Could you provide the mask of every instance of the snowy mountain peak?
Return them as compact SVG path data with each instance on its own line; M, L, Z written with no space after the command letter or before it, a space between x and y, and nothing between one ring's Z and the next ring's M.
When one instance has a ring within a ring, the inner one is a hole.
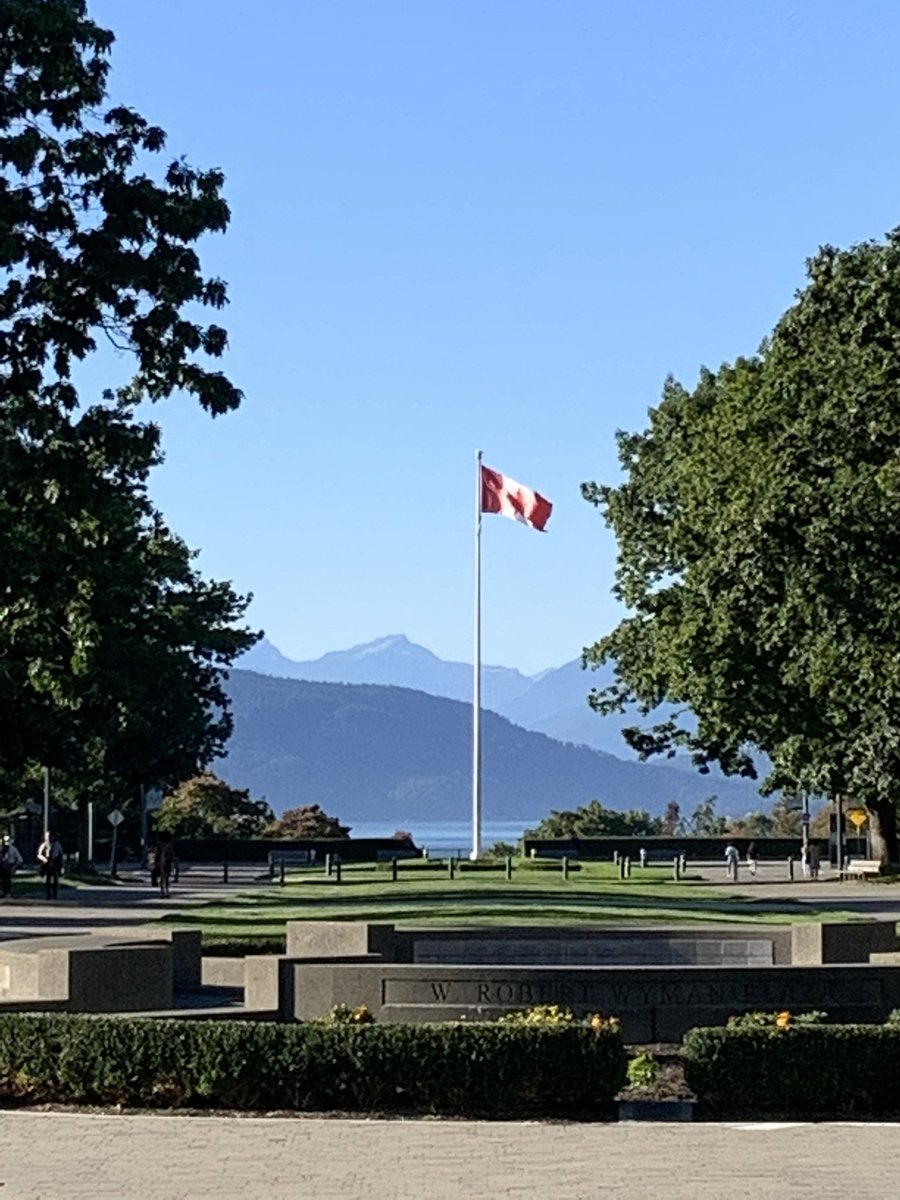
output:
M354 646L344 652L346 655L357 658L386 653L421 653L430 654L430 652L421 647L415 646L404 634L397 634L378 638L370 642Z

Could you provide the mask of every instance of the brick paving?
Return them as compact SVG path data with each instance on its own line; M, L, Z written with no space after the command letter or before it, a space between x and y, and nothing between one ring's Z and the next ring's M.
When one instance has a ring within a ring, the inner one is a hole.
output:
M354 1200L441 1200L462 1197L634 1200L663 1197L667 1200L732 1200L874 1198L895 1192L899 1126L869 1124L683 1125L641 1124L599 1125L418 1120L412 1121L20 1112L0 1114L0 1195L20 1200L84 1200L105 1197L140 1197L149 1200L218 1200L295 1197Z

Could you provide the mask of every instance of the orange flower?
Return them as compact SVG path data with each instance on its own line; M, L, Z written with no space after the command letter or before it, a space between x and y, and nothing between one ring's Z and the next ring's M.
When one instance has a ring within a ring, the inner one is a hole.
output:
M785 1029L789 1027L791 1020L791 1016L790 1012L785 1010L777 1013L775 1020L776 1026L781 1029Z

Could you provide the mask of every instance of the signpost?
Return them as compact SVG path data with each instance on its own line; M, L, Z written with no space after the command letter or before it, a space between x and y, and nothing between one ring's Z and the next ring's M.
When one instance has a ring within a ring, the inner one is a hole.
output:
M859 838L862 827L868 823L868 816L867 809L857 807L848 809L846 814L848 819L852 822L856 830L857 838ZM867 835L866 857L868 857L868 830Z
M108 815L107 819L113 827L113 831L111 851L110 874L115 878L117 873L116 867L117 861L117 841L118 827L124 819L122 812L118 809L113 809Z

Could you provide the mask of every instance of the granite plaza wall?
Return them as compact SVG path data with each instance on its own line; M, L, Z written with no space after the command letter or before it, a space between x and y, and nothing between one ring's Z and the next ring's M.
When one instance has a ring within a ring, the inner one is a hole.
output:
M900 1002L900 950L895 922L801 923L790 926L676 928L623 926L407 928L375 923L314 921L287 923L287 954L248 962L246 1004L277 1012L281 1020L322 1018L337 1004L367 1005L379 1021L403 1023L466 1019L489 1019L537 1004L558 1004L584 1015L598 1011L619 1016L628 1041L679 1040L692 1025L722 1023L733 1014L757 1010L825 1011L832 1021L882 1021Z
M629 1042L679 1041L691 1026L725 1023L730 1015L757 1010L824 1011L834 1022L882 1022L893 1008L900 1006L900 967L847 965L810 967L582 967L430 966L383 963L285 962L281 968L280 1019L314 1019L326 1015L335 1004L366 1005L379 1022L415 1023L464 1019L485 1020L537 1004L559 1004L582 1016L597 1012L618 1017Z

